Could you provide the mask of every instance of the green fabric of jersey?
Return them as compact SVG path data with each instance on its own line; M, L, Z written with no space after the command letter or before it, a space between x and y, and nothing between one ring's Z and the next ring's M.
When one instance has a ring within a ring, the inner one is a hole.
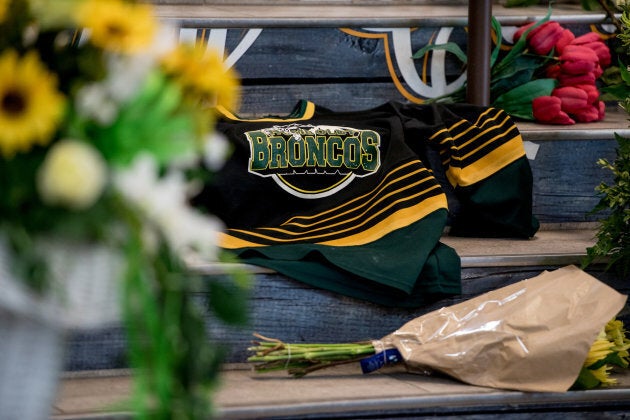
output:
M388 305L414 306L446 294L455 294L461 291L459 270L460 258L452 248L442 244L437 245L446 219L446 210L440 210L407 227L399 229L378 240L362 246L332 247L313 244L280 245L236 250L237 254L249 263L271 268L290 277L302 280L312 285L357 298ZM400 258L391 258L397 254Z
M461 263L456 251L439 241L448 223L451 235L490 237L532 237L539 226L532 212L532 175L519 132L507 114L497 109L460 104L405 105L393 102L366 111L334 112L302 100L289 116L242 119L228 112L216 127L234 145L234 152L224 167L193 202L223 219L227 228L221 245L248 263L269 268L311 286L382 305L406 307L417 307L445 296L461 293Z
M534 236L539 226L539 222L532 214L532 178L531 171L527 158L523 157L512 163L484 180L470 186L456 188L456 193L460 203L460 208L456 218L452 222L450 234L456 236L479 237L503 237L530 238Z

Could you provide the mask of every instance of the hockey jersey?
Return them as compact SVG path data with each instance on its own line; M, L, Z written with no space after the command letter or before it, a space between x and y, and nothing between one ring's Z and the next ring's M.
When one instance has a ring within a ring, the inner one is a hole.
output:
M418 306L443 296L460 293L460 260L455 251L439 241L449 218L449 195L464 198L460 213L466 211L484 213L484 185L505 170L525 157L520 135L507 115L498 110L456 105L411 106L392 102L366 111L334 112L303 100L289 116L242 119L226 110L216 128L234 145L234 152L223 168L204 189L194 202L222 218L227 226L220 246L235 253L246 262L267 267L311 285L349 296L391 306ZM528 221L511 220L525 236L532 235L531 205L515 203L510 192L496 191L496 182L487 188L498 201L507 199L509 213L523 212ZM478 222L469 224L467 217L451 214L453 227L465 233L476 233ZM489 222L503 223L504 213L488 215ZM516 171L526 178L527 173L519 165ZM493 226L491 232L506 232Z

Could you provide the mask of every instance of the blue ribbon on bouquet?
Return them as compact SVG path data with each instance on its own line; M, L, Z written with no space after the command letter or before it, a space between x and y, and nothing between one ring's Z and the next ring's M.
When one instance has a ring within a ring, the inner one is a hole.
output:
M366 374L372 372L381 368L386 365L396 364L402 361L402 356L397 349L388 349L361 360L360 363L363 373Z

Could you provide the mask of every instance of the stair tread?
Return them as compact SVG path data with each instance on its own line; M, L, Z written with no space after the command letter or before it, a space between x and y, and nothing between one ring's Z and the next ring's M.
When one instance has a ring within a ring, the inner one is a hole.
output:
M465 5L389 4L384 5L366 4L268 4L160 5L156 6L156 14L164 20L175 20L185 27L202 27L206 26L225 27L243 27L255 25L261 27L337 27L359 25L368 25L382 27L405 27L422 25L431 26L462 26L467 24L469 8ZM548 12L547 6L532 6L525 8L510 8L495 4L493 8L493 15L503 24L515 25L542 19ZM599 12L585 12L578 4L564 4L553 6L552 19L562 23L603 23L606 15Z
M442 242L454 248L462 259L462 267L495 266L553 265L580 264L586 253L587 248L594 245L596 229L556 229L548 230L542 229L532 239L477 238L467 238L450 236L446 235L442 237Z
M615 133L626 137L630 137L630 126L629 115L624 111L617 108L610 108L602 121L587 123L579 123L572 125L556 125L542 124L526 121L517 121L516 124L520 131L524 140L537 141L576 140L589 140L610 139L614 138Z
M441 238L442 242L456 250L462 261L462 268L479 267L549 265L558 265L579 264L586 254L586 249L594 245L595 241L596 227L592 224L587 224L583 227L561 228L549 228L543 227L532 239L490 238L475 238L450 236L446 234ZM266 268L243 264L231 264L208 262L190 257L189 266L193 272L209 275L216 275L225 273L234 267L238 266L252 273L269 273L273 271Z
M550 410L560 410L579 405L612 403L630 399L630 370L612 375L618 380L618 386L586 391L569 391L565 393L527 393L472 386L444 377L418 375L404 372L401 367L383 369L368 375L362 375L358 366L353 364L316 372L302 379L289 378L285 373L254 374L244 364L226 365L221 380L221 385L213 396L218 418L237 418L292 417L297 418L317 414L327 414L376 413L380 415L424 410L453 414L460 410L481 410L485 407L503 407L504 415L509 409L522 410L529 405ZM59 394L51 418L55 420L84 418L97 419L111 415L111 408L128 398L131 387L131 378L127 373L119 374L115 372L103 374L83 373L66 377L61 381ZM121 415L115 418L127 418Z

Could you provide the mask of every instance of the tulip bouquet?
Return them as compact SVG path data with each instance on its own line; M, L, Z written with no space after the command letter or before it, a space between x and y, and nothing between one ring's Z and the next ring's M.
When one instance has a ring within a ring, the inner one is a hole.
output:
M110 284L119 288L117 304L128 333L130 361L137 374L136 411L158 417L202 418L207 402L206 390L219 359L206 338L203 320L190 299L183 257L189 252L200 252L208 260L217 259L215 235L222 229L216 218L197 212L187 201L194 188L196 162L202 160L221 161L217 140L213 140L211 106L218 103L232 109L238 97L238 81L235 74L223 67L222 57L178 42L175 30L157 21L150 6L141 2L120 0L0 0L0 279L9 276L43 299L57 294L62 307L76 288L64 284L76 265L96 265L84 256L94 249L104 250L101 254L113 256L98 271L82 277L76 287L107 270L113 274L88 287L92 292ZM74 325L83 326L82 321L92 317L86 312L74 312ZM219 298L212 305L221 306Z
M528 391L562 392L571 388L582 389L614 385L616 380L609 375L613 367L628 368L630 343L621 321L613 318L625 304L626 298L576 267L568 266L487 293L455 305L437 310L414 319L379 340L354 343L323 344L287 343L261 336L249 350L254 353L248 360L259 373L283 369L293 376L300 377L317 370L347 363L360 363L365 374L389 364L401 364L414 373L441 373L474 385Z
M611 63L610 49L599 34L592 32L579 36L556 22L550 20L550 13L540 21L521 26L514 34L512 45L504 46L499 41L491 55L490 101L492 106L503 109L514 117L550 124L574 124L578 122L590 122L602 120L605 114L605 104L600 99L600 92L596 83L604 71ZM435 49L444 49L453 53L465 62L466 56L457 45L450 43L442 45L428 45L414 54L414 58L420 58L429 51ZM465 86L457 92L430 100L441 102L459 102L465 99ZM501 24L493 18L492 23L497 40L503 39ZM502 46L510 51L506 54L501 54Z
M557 85L549 95L539 96L533 99L532 105L533 117L537 122L555 124L574 124L578 122L591 122L603 120L605 113L605 103L600 100L600 94L596 82L611 63L611 52L598 33L591 32L577 37L569 30L552 21L548 21L527 33L525 37L529 46L534 53L546 55L552 53L555 60L545 68L546 77L557 81ZM520 39L532 24L520 28L514 35L514 39Z

